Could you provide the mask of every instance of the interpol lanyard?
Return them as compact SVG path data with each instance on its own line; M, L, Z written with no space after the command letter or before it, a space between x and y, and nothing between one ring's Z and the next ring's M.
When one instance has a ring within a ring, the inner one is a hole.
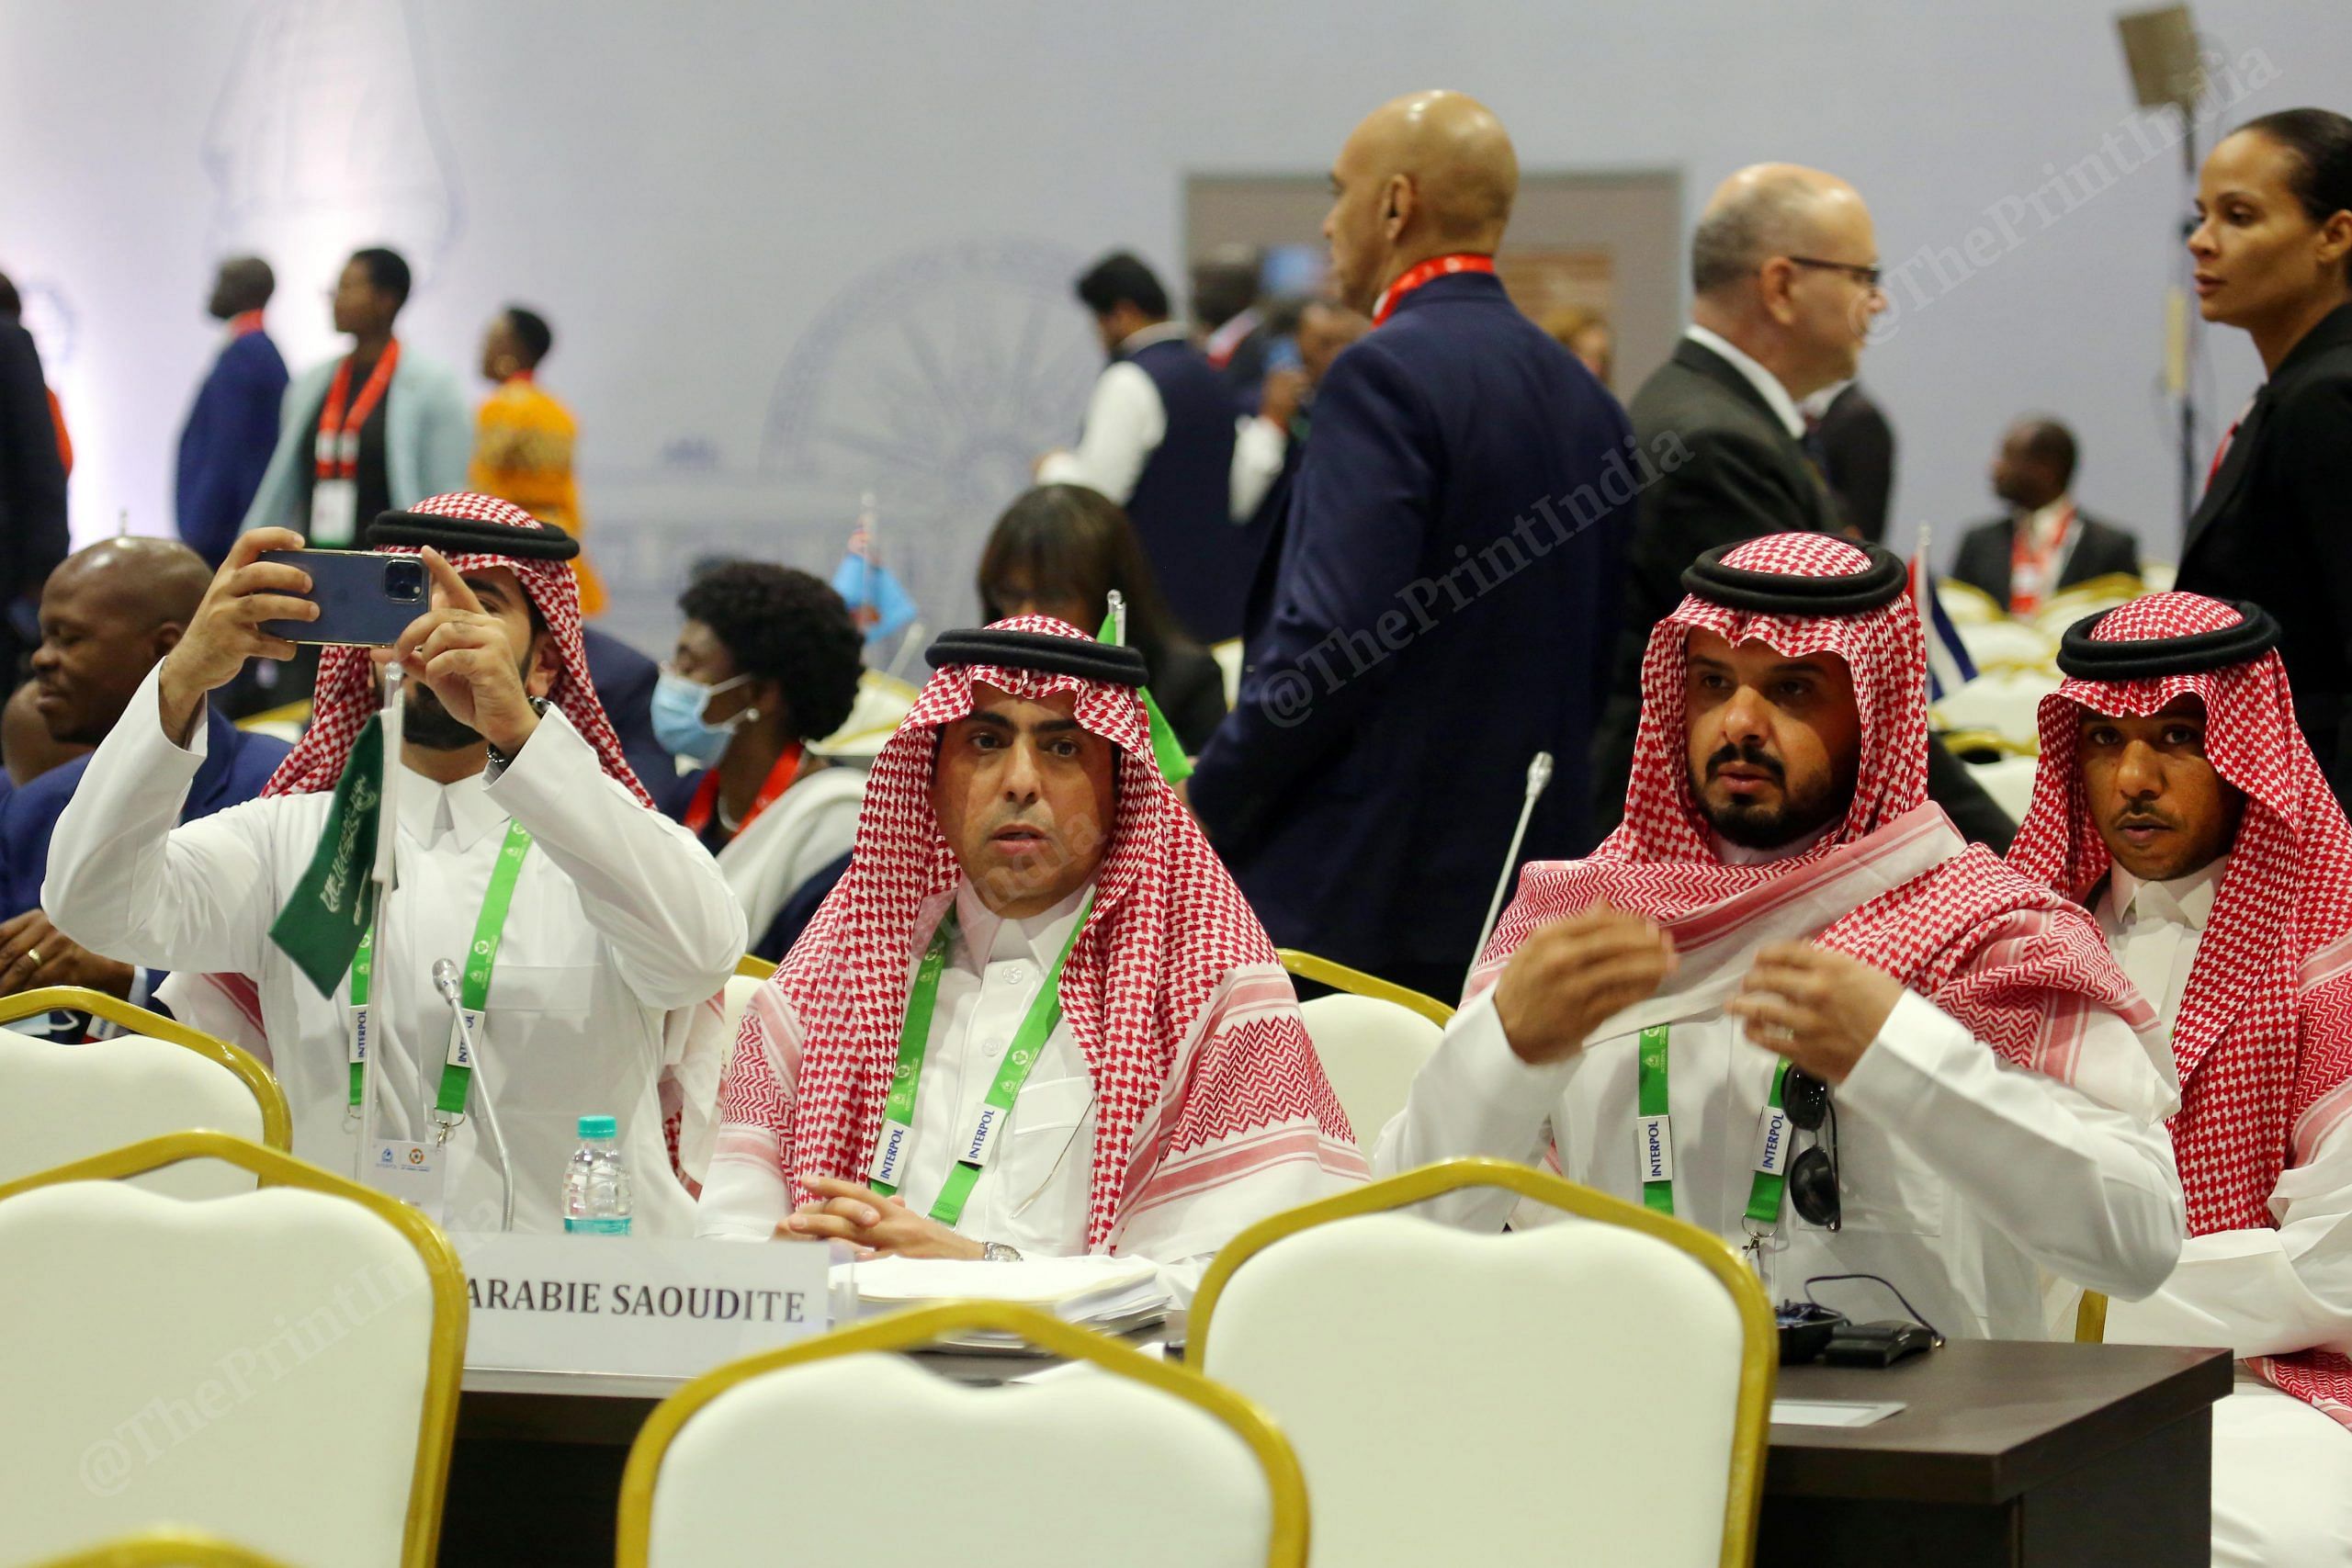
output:
M453 1030L435 1109L453 1125L465 1112L474 1066L469 1038L479 1027L515 886L533 837L520 822L511 820L489 883L462 973L460 1004L469 1016L467 1030ZM348 1109L353 1117L360 1112L368 1042L368 1006L375 928L372 920L355 954L350 974L352 1022L350 1030Z
M952 1229L956 1224L986 1165L996 1136L1043 1047L1060 1020L1059 976L1093 902L1090 894L1008 1049L929 1215ZM913 1114L939 985L952 945L956 924L952 907L918 968L905 1016L895 1072L868 1179L873 1190L888 1198L897 1191L912 1140Z
M1638 1037L1637 1145L1645 1206L1662 1214L1674 1214L1672 1144L1668 1109L1668 1028L1663 1024L1642 1029ZM1777 1227L1783 1200L1792 1126L1783 1106L1783 1089L1792 1065L1782 1060L1772 1076L1766 1111L1759 1130L1750 1195L1745 1214L1752 1235Z

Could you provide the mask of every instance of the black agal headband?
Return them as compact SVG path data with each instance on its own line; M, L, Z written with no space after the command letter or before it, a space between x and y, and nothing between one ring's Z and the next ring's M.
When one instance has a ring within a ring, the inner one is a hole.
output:
M1876 609L1901 596L1907 585L1907 571L1902 559L1879 545L1857 545L1869 558L1869 565L1860 573L1818 576L1750 570L1724 565L1724 558L1747 540L1708 550L1680 575L1684 590L1704 600L1737 610L1798 616L1852 615Z
M2278 646L2279 626L2261 606L2248 602L2222 601L2241 615L2241 624L2179 637L2108 640L2096 639L2093 634L2109 611L2078 620L2064 634L2056 661L2062 672L2072 678L2113 682L2194 673L2252 660Z
M381 513L367 529L366 546L372 549L389 546L430 547L445 555L490 554L522 559L562 561L573 559L581 550L577 539L560 528L539 521L530 527L472 519L395 510Z
M926 650L926 660L934 670L953 666L992 666L1068 675L1092 682L1131 687L1146 685L1148 676L1143 654L1134 648L1032 631L978 628L943 633Z

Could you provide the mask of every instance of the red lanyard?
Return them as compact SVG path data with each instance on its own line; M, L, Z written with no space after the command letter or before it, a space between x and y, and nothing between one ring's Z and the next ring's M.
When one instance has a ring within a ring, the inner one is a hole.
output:
M1438 276L1466 273L1493 274L1496 270L1492 255L1470 253L1460 253L1432 258L1417 265L1402 275L1384 291L1374 306L1373 321L1375 327L1385 322L1403 297Z
M2206 488L2210 490L2245 418L2252 411L2255 400L2251 398L2230 425L2216 448L2206 477Z
M232 336L239 338L264 330L264 312L258 310L238 313L231 319L228 324Z
M795 780L803 753L801 746L796 742L787 748L775 763L746 814L731 831L738 836L746 831L756 818L791 786ZM683 823L698 839L710 823L716 808L719 784L718 770L715 765L707 771L689 802Z
M2020 520L2013 532L2011 610L2017 614L2037 608L2051 588L2051 568L2063 548L2075 517L2075 509L2070 505L2060 516L2046 547L2035 538L2030 518Z
M349 357L339 363L320 418L315 456L319 479L351 479L356 477L359 432L385 395L398 362L399 343L389 341L356 401L346 410L351 367Z

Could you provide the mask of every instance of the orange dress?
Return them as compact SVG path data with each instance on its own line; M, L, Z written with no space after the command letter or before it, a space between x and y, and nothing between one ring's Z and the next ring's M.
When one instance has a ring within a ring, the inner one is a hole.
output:
M482 405L477 420L477 440L468 479L471 490L506 501L579 538L583 528L572 464L576 425L571 413L525 372L505 381ZM605 607L608 595L584 552L571 562L580 586L582 616L594 616Z

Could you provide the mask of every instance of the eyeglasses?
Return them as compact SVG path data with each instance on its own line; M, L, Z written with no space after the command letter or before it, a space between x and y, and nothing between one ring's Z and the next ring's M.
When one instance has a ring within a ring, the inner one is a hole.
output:
M1797 266L1835 271L1848 275L1870 288L1876 289L1882 285L1883 270L1879 265L1853 264L1800 256L1784 257Z
M1786 1186L1792 1203L1801 1219L1834 1232L1841 1229L1836 1112L1827 1084L1792 1066L1782 1085L1782 1104L1791 1122L1799 1130L1814 1134L1815 1142L1791 1160Z

